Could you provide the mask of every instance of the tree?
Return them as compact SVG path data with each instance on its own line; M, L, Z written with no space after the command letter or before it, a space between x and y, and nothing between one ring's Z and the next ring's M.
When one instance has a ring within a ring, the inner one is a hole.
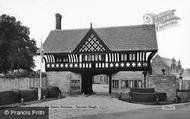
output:
M37 48L36 43L34 39L30 39L29 34L30 34L29 29L28 27L21 25L23 24L19 21L16 21L16 19L15 17L4 14L0 16L0 71L1 73L5 73L12 70L19 69L32 70L35 66L33 56L35 56L37 53Z

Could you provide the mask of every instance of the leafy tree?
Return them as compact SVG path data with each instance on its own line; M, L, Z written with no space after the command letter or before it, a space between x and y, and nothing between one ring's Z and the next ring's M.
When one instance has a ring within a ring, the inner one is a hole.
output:
M37 52L37 48L36 43L34 39L30 39L29 34L30 34L29 29L28 27L21 25L23 24L19 21L17 21L15 17L4 14L0 16L0 72L5 73L12 70L19 69L32 70L35 66L33 56L35 56Z

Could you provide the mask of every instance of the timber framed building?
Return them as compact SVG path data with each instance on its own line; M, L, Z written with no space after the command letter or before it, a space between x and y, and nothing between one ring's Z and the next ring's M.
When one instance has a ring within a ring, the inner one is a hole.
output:
M82 93L89 93L93 92L92 87L92 76L100 74L104 74L108 75L109 79L109 93L111 93L112 87L112 75L117 73L121 71L147 71L151 72L151 65L150 65L152 57L155 55L158 49L157 44L156 33L154 25L146 25L124 26L116 27L96 28L92 28L92 24L89 29L79 29L65 30L61 30L61 15L56 13L56 30L52 30L49 34L43 45L44 49L45 69L48 74L48 80L59 86L63 92L69 92L72 79L80 79L81 85L80 89Z

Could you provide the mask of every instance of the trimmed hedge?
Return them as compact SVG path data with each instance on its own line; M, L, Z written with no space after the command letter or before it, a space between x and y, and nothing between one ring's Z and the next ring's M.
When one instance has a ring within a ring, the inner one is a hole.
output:
M38 88L31 88L29 89L23 89L17 90L17 89L10 91L8 91L0 92L0 105L4 105L8 104L19 103L21 102L21 98L24 98L24 101L30 101L37 100L38 98ZM55 86L48 86L48 88L46 89L42 88L42 92L41 94L43 99L43 95L47 96L45 97L47 98L51 98L58 97L61 92L59 88Z
M47 87L48 93L48 98L58 97L59 95L59 93L61 93L60 89L58 87L54 86L49 86Z
M130 88L131 93L132 92L135 92L142 93L140 92L145 93L154 93L155 92L154 88Z
M144 93L134 92L130 92L129 94L131 97L133 101L140 102L151 102L155 101L155 93Z
M41 97L43 100L43 96L44 94L47 99L48 97L48 90L44 88L41 88ZM36 93L37 91L37 97L38 95L38 88L29 88L35 90Z
M155 96L157 97L155 98L159 98L159 101L165 101L167 98L167 94L165 93L160 92L156 92Z
M34 89L23 89L19 90L21 98L24 98L24 101L30 101L37 100L38 96L38 92Z
M133 92L129 92L129 94L133 101L140 102L155 102L157 97L158 99L159 97L159 101L165 101L167 98L166 93L156 93L158 92L150 93L145 93Z
M18 92L14 91L3 91L5 92L0 92L0 105L11 104L17 102L19 102L20 98L20 96Z

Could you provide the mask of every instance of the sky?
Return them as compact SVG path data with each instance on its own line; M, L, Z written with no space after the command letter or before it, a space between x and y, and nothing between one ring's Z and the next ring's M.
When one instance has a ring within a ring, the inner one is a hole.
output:
M48 35L50 31L55 29L55 14L59 12L62 16L62 29L90 28L90 23L92 23L93 27L123 26L144 24L143 15L149 13L153 13L158 14L168 10L176 9L175 15L181 18L176 26L166 28L166 29L157 32L158 52L160 56L172 59L174 57L177 61L180 60L183 67L186 68L190 68L190 34L189 30L190 24L190 9L188 0L0 0L0 15L5 14L13 16L18 20L22 22L24 26L30 27L30 37L35 39L39 48L41 39L44 42ZM36 64L36 70L40 68L39 61L39 57L35 58Z

